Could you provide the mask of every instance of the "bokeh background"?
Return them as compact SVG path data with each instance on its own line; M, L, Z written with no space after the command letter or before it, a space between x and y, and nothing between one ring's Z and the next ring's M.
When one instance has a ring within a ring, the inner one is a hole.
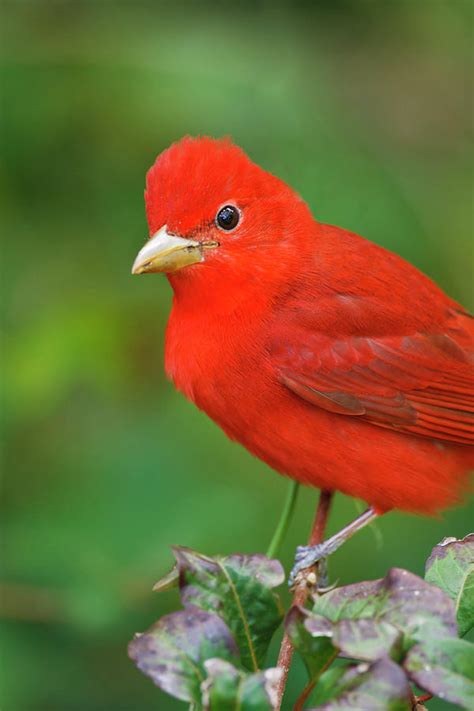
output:
M3 536L1 597L2 711L171 711L185 706L158 691L128 660L125 646L134 633L178 606L177 593L152 594L151 585L171 566L170 543L185 544L208 553L265 550L275 526L287 483L228 439L178 394L163 375L163 339L171 292L164 277L131 278L130 266L147 233L143 205L144 175L157 153L184 134L230 135L259 163L291 183L305 197L320 220L350 228L408 258L467 306L472 307L472 141L471 77L472 5L468 0L277 2L54 2L2 1L2 128L3 302L6 308L3 342ZM373 531L363 532L332 559L332 576L344 583L383 575L390 566L403 566L421 574L429 549L445 535L464 536L473 525L473 501L433 521L392 513ZM317 492L304 490L284 549L283 562L289 567L295 545L306 540ZM354 502L339 495L330 528L335 530L358 512ZM303 684L304 670L297 663L291 675L289 698ZM429 709L448 709L447 705L432 703Z

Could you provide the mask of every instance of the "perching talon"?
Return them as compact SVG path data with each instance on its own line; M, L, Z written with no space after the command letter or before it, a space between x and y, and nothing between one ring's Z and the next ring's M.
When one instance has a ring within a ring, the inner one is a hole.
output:
M295 558L295 562L290 574L289 581L290 588L295 584L297 576L304 570L311 567L324 558L332 551L327 549L326 543L323 543L312 546L298 546Z
M335 552L338 548L358 531L374 520L378 516L373 508L369 508L357 518L345 527L324 542L311 546L298 546L295 555L295 562L289 577L289 585L291 589L296 583L298 574Z

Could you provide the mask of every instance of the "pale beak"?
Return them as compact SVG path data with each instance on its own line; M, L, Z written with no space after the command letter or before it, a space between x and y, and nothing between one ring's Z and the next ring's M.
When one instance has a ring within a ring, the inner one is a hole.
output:
M203 261L202 247L207 245L200 242L169 234L165 224L151 237L137 255L132 267L132 274L154 273L161 272L174 272L188 265Z

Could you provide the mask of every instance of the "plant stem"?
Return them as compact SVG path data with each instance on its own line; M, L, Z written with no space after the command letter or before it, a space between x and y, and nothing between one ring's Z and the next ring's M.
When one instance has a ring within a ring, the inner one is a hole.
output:
M298 698L293 708L293 711L302 711L305 703L319 680L321 676L331 665L338 656L338 651L336 650L327 661L319 671L316 677L310 680Z
M419 696L415 696L412 691L412 711L428 711L427 707L423 704L428 701L434 697L430 694L427 694Z
M267 557L272 558L277 557L279 553L281 545L288 529L294 510L300 485L297 481L290 480L290 481L284 505L277 527L274 533L266 554Z
M310 680L303 690L303 691L298 698L293 708L293 711L303 711L304 705L314 688L315 684L315 680Z
M308 543L308 545L314 545L323 541L325 530L333 496L333 492L322 490L320 495L312 528ZM283 671L277 690L277 701L276 710L280 709L291 664L294 649L290 639L285 632L281 645L277 664ZM309 593L313 586L308 586L304 573L316 569L314 567L302 572L301 580L295 587L292 603L292 606L300 606L304 604Z

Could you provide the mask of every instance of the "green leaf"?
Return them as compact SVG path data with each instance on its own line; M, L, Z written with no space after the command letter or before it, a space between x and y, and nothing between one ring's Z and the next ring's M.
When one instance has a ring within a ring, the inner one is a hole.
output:
M276 668L267 669L263 672L247 674L237 669L231 664L220 659L210 659L205 662L205 668L208 675L206 680L201 683L202 699L205 711L272 711L276 704L276 696L278 684L281 677L281 670Z
M284 582L284 570L277 560L271 560L260 554L250 555L235 554L230 556L211 558L184 547L173 547L178 569L181 599L185 606L192 605L218 613L232 631L240 649L242 663L250 670L257 671L263 663L271 639L283 617L283 611L278 595L271 589Z
M339 688L338 685L340 679L350 667L347 663L342 663L341 660L337 660L331 667L321 674L317 681L315 688L311 696L311 703L317 706L321 705L331 700L335 696L335 691Z
M294 647L300 654L306 667L310 680L317 679L326 666L337 656L338 650L335 649L330 638L332 634L332 625L326 620L329 630L329 635L321 634L314 636L309 632L305 623L311 615L310 611L298 606L291 608L286 618L285 623L286 631L289 636Z
M459 635L464 636L474 625L474 532L461 540L454 538L446 538L434 548L426 563L425 578L428 582L436 585L445 591L454 602L456 610Z
M405 661L404 665L411 679L422 689L440 698L468 709L474 709L474 645L466 640L454 639L430 639L424 644L418 644L410 650Z
M457 628L453 601L442 590L405 570L392 568L383 579L358 583L336 589L316 598L314 603L313 612L335 623L341 620L357 620L372 618L377 624L388 623L402 634L401 651L406 651L416 642L422 640L428 636L449 637L457 637ZM386 651L395 652L397 641L393 631L385 625L378 631L372 626L372 631L376 636L372 650L370 640L362 640L361 629L342 629L339 643L350 645L352 654L361 658L369 657L376 653L385 639L389 647ZM358 644L355 636L359 637Z
M162 592L170 590L178 587L179 581L179 573L176 564L170 571L156 582L152 588L154 592Z
M129 655L143 673L149 676L156 685L176 698L186 701L200 703L201 699L200 685L205 678L204 661L214 657L238 663L239 654L236 644L228 627L219 616L190 606L188 609L172 613L163 617L143 634L137 634L128 649Z
M341 711L359 709L366 711L410 711L411 707L410 694L410 688L406 676L401 668L395 663L387 658L376 661L370 665L364 664L348 668L340 678L334 678L333 697L329 701L317 707L321 711Z

